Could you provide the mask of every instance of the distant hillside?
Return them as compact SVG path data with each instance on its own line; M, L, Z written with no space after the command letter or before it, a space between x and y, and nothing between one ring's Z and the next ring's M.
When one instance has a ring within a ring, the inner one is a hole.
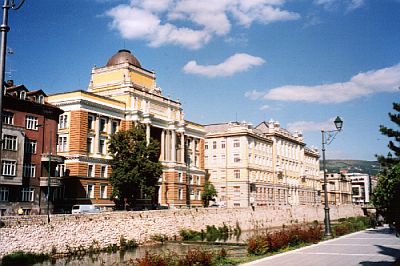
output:
M346 170L351 173L354 172L362 173L366 173L372 175L377 175L377 174L380 170L380 166L378 162L376 161L351 160L350 160L326 160L326 167L329 173L330 172L340 172L340 170ZM320 166L322 170L322 160L320 160Z

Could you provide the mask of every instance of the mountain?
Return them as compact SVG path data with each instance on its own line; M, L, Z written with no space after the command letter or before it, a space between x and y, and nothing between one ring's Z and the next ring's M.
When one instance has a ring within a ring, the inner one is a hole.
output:
M380 164L376 161L353 160L326 160L326 166L328 173L337 173L341 171L342 170L346 170L350 173L355 173L353 172L361 173L365 173L370 175L375 176L379 173L380 169ZM320 160L320 169L324 168L323 167L322 164L322 160Z

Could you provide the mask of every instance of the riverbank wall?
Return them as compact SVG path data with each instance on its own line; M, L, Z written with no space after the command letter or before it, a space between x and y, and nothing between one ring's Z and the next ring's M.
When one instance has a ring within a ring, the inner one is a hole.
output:
M101 248L115 244L119 246L121 237L127 240L133 239L139 244L144 244L150 241L155 236L164 235L172 238L179 235L180 229L190 229L198 231L209 225L221 226L225 224L232 227L239 225L242 230L252 230L301 223L316 221L324 222L324 209L322 205L315 206L274 206L250 208L208 208L176 209L153 211L131 212L111 212L91 214L83 214L51 215L49 224L46 215L26 216L0 217L0 257L18 251L41 253L67 253L72 248L80 247L86 249L93 247L94 243ZM331 220L348 217L363 216L362 207L351 205L330 206L330 214Z

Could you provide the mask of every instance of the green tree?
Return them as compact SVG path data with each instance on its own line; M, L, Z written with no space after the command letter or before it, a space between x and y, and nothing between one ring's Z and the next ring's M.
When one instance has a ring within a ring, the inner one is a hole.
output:
M397 112L388 114L391 121L397 125L397 128L395 129L390 128L380 124L380 132L384 135L390 138L388 146L391 151L386 157L382 155L377 156L378 160L381 165L385 167L389 167L396 164L400 162L400 133L399 129L400 125L400 103L393 103L393 109Z
M393 109L397 112L388 114L390 119L397 127L393 129L382 125L380 127L380 132L384 135L390 138L388 146L391 151L387 156L382 156L384 155L377 156L379 163L383 166L383 170L378 174L378 182L373 192L372 198L372 202L377 210L378 213L382 214L389 223L395 222L397 231L400 232L400 153L400 103L393 103Z
M146 197L154 200L155 196L155 190L158 180L162 173L162 165L159 161L160 144L157 140L151 139L147 144L145 132L142 126L138 125L129 130L116 132L111 138L109 144L109 150L112 157L111 163L112 169L112 173L110 177L110 182L113 188L112 196L116 204L117 208L123 208L126 199L130 206L134 206L138 198Z
M204 187L204 191L203 191L201 196L203 204L205 207L208 206L210 201L214 199L218 194L216 189L215 188L213 184L208 181L206 181Z

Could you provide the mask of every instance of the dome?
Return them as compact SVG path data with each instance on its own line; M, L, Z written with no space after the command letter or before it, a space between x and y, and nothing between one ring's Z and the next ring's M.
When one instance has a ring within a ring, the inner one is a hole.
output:
M113 66L124 63L128 62L130 64L141 68L141 64L140 63L136 57L132 55L130 51L125 49L121 49L123 50L120 50L109 59L106 66Z

